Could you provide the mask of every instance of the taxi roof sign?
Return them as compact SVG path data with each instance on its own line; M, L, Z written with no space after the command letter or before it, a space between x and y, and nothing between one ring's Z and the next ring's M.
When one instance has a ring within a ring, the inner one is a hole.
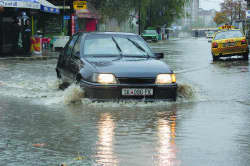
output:
M220 29L224 30L229 29L235 29L235 27L230 25L224 25L220 27L217 28Z

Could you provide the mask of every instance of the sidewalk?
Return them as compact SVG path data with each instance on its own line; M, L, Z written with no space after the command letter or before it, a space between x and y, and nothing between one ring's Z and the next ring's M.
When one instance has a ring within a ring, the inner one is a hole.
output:
M42 60L53 59L57 59L59 56L59 52L47 50L43 50L42 54L39 55L33 54L31 56L23 55L19 54L21 55L14 55L16 56L11 55L7 56L9 55L1 56L0 54L0 60Z

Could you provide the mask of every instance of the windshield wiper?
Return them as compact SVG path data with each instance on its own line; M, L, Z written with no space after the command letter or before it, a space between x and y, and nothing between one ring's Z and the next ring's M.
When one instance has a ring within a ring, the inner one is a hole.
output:
M122 55L122 51L114 37L112 35L112 40L113 40L120 53L120 57Z
M139 49L145 53L146 53L146 56L149 57L149 56L145 49L139 45L136 41L130 40L132 39L127 38L127 40L128 40Z

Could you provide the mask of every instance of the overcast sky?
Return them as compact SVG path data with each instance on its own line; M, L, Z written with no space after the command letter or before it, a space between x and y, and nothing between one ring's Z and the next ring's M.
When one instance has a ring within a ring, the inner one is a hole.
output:
M222 0L200 0L200 8L207 9L205 10L214 9L218 11L220 10L220 3L224 1Z

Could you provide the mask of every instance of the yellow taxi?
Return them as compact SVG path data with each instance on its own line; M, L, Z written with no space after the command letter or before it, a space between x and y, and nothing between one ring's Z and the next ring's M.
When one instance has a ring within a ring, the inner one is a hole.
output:
M215 33L212 41L211 48L211 49L213 60L214 61L218 60L221 57L235 56L236 55L243 56L244 61L245 60L248 60L248 55L249 51L248 44L246 38L242 32L238 29L234 29L234 27L230 26L224 26L220 27L218 32Z

